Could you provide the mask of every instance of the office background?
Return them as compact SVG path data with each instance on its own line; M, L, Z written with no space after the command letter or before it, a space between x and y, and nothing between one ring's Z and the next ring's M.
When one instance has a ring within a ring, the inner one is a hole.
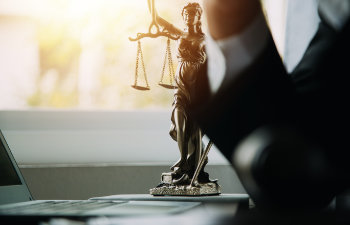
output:
M127 104L123 110L114 109L110 106L95 109L89 106L94 99L84 91L88 86L82 85L83 91L82 96L84 100L80 106L71 108L58 107L40 106L27 106L25 101L18 101L24 97L16 92L17 87L25 93L30 93L32 86L22 86L17 81L28 83L30 75L35 77L36 69L31 67L26 58L31 58L36 51L31 47L26 46L21 37L30 37L28 41L33 41L32 20L28 20L28 15L12 15L20 12L7 7L10 1L0 0L0 68L0 92L1 96L0 109L0 127L3 131L32 192L36 199L84 199L95 196L135 193L148 193L148 189L153 187L159 183L161 173L167 171L172 164L179 157L176 143L168 135L170 113L171 93L166 93L161 105L153 105L149 108L143 108L142 101L139 108L134 110ZM306 1L300 0L287 1L275 0L265 0L266 10L273 34L278 46L279 51L284 60L287 69L291 71L301 58L303 52L316 29L318 21L317 13L314 6L317 0ZM230 164L214 147L209 156L209 163L207 170L212 178L217 178L225 193L245 193L243 188ZM11 46L15 46L14 52L24 52L21 56L14 54L8 54ZM52 82L53 73L49 71L46 75L50 78L42 81L48 83ZM299 13L298 17L288 18L290 11L295 11ZM11 45L6 42L6 38L11 39ZM23 77L28 70L32 74ZM170 100L168 107L162 104ZM160 95L159 90L155 88L156 95ZM14 65L9 69L9 64Z

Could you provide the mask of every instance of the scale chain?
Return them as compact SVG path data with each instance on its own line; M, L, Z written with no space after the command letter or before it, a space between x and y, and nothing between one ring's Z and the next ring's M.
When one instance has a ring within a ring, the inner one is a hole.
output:
M168 57L169 67L170 82L171 86L173 84L173 80L175 80L174 77L174 70L173 65L171 52L170 45L170 40L168 37L167 46Z
M170 85L173 85L174 77L174 71L172 58L171 51L170 40L168 37L167 44L166 52L162 69L161 77L161 81L159 82L163 83L164 76L165 72L166 62L168 60L169 78Z
M134 86L137 86L138 74L138 69L139 59L140 45L140 41L138 41L137 51L136 62L135 73L135 77Z
M167 47L166 52L163 65L162 69L161 78L160 82L163 83L163 81L165 70L166 62L168 53L168 49Z
M142 50L141 45L141 43L139 39L138 42L137 53L136 60L135 77L134 87L135 86L137 86L138 79L138 75L139 61L141 59L143 73L147 89L148 88L149 88L148 80L147 79L145 67L144 63Z
M140 53L142 65L143 70L144 74L145 82L146 82L146 86L149 87L148 80L147 79L145 67L144 63L142 50L141 47L141 42L139 42L140 44Z

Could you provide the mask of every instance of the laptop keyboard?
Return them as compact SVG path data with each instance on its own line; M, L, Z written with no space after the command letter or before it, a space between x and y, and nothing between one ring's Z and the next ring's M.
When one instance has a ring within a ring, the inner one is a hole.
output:
M47 201L29 204L27 205L11 206L4 208L0 208L0 214L13 215L29 215L33 214L38 215L50 215L55 214L64 215L68 214L70 215L74 214L78 214L89 211L117 205L125 203L126 202L106 201L92 201L86 200L84 201Z

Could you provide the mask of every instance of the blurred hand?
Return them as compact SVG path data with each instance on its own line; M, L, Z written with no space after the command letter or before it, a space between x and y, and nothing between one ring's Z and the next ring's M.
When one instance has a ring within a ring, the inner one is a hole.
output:
M211 35L215 40L222 39L241 32L251 23L261 10L260 1L258 0L204 0L204 8L207 15L207 20L209 31Z

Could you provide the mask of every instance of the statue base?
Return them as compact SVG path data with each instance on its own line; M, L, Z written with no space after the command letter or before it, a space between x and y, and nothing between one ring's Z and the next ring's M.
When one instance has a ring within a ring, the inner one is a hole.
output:
M199 196L214 195L218 195L221 193L221 189L220 185L217 184L217 181L210 182L204 183L197 183L193 186L192 186L188 184L173 184L172 181L172 177L171 173L163 173L162 176L162 180L161 184L154 188L150 189L150 194L156 196L165 196L163 195L172 196Z

